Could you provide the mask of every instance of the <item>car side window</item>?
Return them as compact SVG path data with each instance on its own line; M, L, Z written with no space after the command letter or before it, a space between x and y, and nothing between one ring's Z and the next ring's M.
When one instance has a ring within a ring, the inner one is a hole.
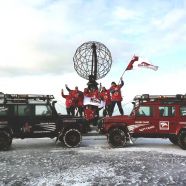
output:
M18 116L30 116L31 114L31 110L30 105L18 105L17 108L17 112Z
M186 117L186 106L181 106L180 109L180 115Z
M174 116L175 114L175 107L173 106L160 106L159 109L159 116L161 117L165 117Z
M14 111L15 115L20 116L30 116L31 114L31 109L30 105L15 105L14 107Z
M136 114L136 116L152 116L152 107L148 106L140 106Z
M47 105L36 105L35 108L35 115L37 116L41 116L45 115L50 116L52 115L52 111L50 107Z

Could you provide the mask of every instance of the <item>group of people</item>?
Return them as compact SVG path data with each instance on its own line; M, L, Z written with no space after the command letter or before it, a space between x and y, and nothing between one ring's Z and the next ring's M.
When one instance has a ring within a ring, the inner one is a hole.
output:
M88 114L85 112L89 110L85 109L90 107L84 107L84 97L87 97L96 98L105 102L105 105L103 111L103 116L112 116L116 104L118 105L119 111L122 116L124 113L123 109L121 104L122 100L121 88L123 87L124 83L123 79L121 77L121 83L119 84L117 84L114 82L111 83L111 87L108 89L107 90L104 86L102 87L101 85L99 89L95 87L91 88L85 88L83 92L79 90L77 86L76 86L74 90L70 89L67 84L65 86L68 92L67 96L66 94L65 96L63 88L61 92L62 97L66 99L66 106L67 114L70 115L75 115L75 110L76 112L77 110L76 115L82 116ZM96 113L97 111L97 115L99 115L99 110L97 107Z

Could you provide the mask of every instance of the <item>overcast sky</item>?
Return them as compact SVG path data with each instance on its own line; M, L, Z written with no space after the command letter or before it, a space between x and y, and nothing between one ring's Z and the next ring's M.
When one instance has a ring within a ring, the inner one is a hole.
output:
M106 77L98 81L109 88L111 82L114 81L118 82L121 75L134 54L147 58L153 64L159 66L159 70L155 72L151 70L144 69L128 71L124 74L125 86L123 89L124 103L129 102L135 95L144 93L157 94L167 94L186 93L186 0L114 0L9 0L0 0L0 83L1 91L5 93L32 93L53 94L62 101L59 93L66 83L72 88L77 85L83 90L87 82L78 76L73 67L73 57L76 50L83 43L89 41L97 41L103 43L111 51L113 62L111 70Z

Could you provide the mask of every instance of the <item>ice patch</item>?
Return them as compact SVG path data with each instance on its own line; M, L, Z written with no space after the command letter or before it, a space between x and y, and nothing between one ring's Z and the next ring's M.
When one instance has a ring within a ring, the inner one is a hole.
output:
M111 178L115 176L115 174L114 169L110 168L110 166L106 163L103 163L99 164L93 164L88 166L86 165L77 166L77 167L70 168L61 173L56 174L52 174L48 176L43 176L38 178L34 178L31 182L28 183L28 185L41 186L45 185L46 186L47 186L62 184L63 186L67 186L72 185L72 186L83 185L83 186L90 185L93 181L94 179L99 178L103 178L103 177L107 178Z

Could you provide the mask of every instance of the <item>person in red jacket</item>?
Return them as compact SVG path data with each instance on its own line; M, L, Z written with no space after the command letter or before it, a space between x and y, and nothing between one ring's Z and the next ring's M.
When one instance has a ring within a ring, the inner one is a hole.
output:
M91 121L95 118L95 112L93 108L92 107L94 106L90 105L89 105L85 106L85 108L84 115L86 120L90 122Z
M85 107L84 114L85 119L88 121L89 125L92 124L92 125L96 125L97 124L98 116L99 118L97 111L98 107L97 109L97 106L90 105L86 105Z
M111 95L111 115L112 115L114 110L115 104L117 104L121 115L125 114L124 113L121 103L122 100L121 89L124 84L124 82L122 78L121 79L121 84L118 84L118 85L114 82L111 83L110 91Z
M84 88L84 90L83 95L87 97L90 97L90 93L88 88Z
M72 115L73 117L75 114L75 101L73 97L71 92L70 91L69 95L64 95L64 93L63 88L61 92L62 97L66 99L66 103L65 101L66 106L66 110L68 115Z
M105 107L103 111L103 116L105 117L107 115L111 116L111 101L110 90L108 90L104 87L103 86L101 91L100 94L101 99L105 102Z
M66 89L70 92L71 92L73 97L75 101L75 108L79 109L78 110L77 115L79 113L80 116L84 115L83 114L83 101L84 97L83 92L79 91L78 87L76 85L75 90L71 90L67 85L65 85Z
M99 99L100 97L98 89L97 89L93 87L93 88L90 89L89 93L89 97L90 97L94 98Z
M76 107L77 105L79 115L82 117L83 113L83 109L84 105L83 104L84 96L82 92L80 92L80 93L77 100Z

